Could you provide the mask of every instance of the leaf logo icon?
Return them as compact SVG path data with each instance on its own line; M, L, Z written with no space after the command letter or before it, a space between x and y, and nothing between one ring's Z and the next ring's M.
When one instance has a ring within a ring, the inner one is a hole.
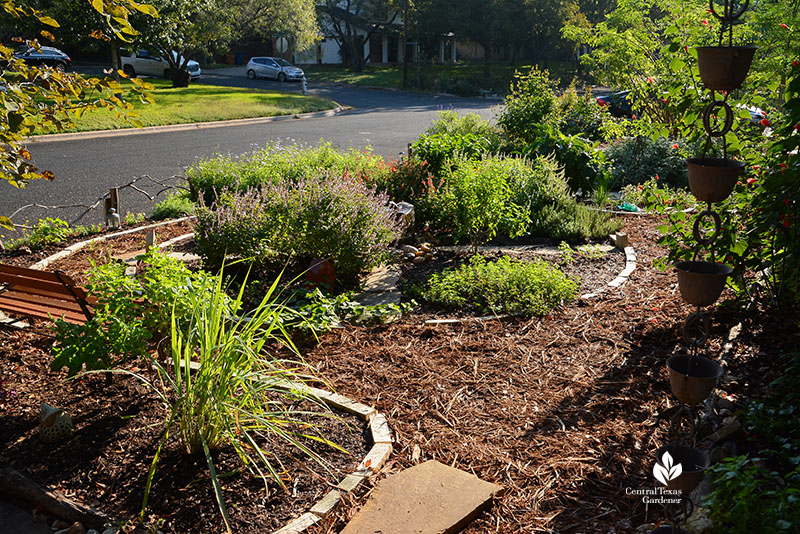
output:
M682 472L682 467L680 463L675 463L668 451L665 451L661 458L660 462L657 461L653 468L653 475L657 480L666 486L668 485L668 481L673 480L680 476Z

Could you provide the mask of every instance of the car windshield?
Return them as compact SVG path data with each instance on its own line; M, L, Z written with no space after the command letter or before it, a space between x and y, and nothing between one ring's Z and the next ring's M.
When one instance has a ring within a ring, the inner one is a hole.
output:
M280 58L275 58L275 60L280 66L285 67L292 67L293 65L284 59Z

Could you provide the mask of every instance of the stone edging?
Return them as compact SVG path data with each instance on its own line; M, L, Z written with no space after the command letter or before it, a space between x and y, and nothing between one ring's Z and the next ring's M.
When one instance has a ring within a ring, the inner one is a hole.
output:
M580 296L581 299L588 299L596 297L601 293L610 288L619 288L628 280L629 276L633 273L637 266L637 257L634 248L630 246L619 247L618 237L612 234L611 238L618 246L618 248L623 248L626 260L625 268L619 273L615 279L607 283L607 285L598 289L593 292L587 293ZM627 244L627 235L624 240Z
M73 244L58 252L30 266L29 269L40 270L44 270L52 263L67 257L80 250L90 244L107 240L113 238L170 224L182 222L191 219L191 216L181 218L168 220L111 234L103 235ZM174 239L166 243L174 242Z
M272 534L299 534L325 517L338 506L343 494L350 493L360 486L369 475L378 471L385 463L393 451L393 440L387 418L374 408L335 393L301 384L288 384L281 389L301 389L316 397L329 406L351 413L369 424L373 443L372 447L353 472L344 477L340 482L306 512L285 525Z

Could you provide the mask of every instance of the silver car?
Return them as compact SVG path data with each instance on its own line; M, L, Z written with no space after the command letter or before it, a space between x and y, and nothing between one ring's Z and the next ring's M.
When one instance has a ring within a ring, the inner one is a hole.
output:
M264 78L276 79L281 82L288 80L301 80L305 77L303 70L293 65L284 59L272 57L252 57L247 64L247 75L249 79Z
M121 49L121 61L123 70L127 75L132 77L144 75L168 78L171 78L171 69L169 64L166 60L155 53L147 50L139 50L134 54L125 49ZM201 74L200 64L193 60L189 60L186 65L186 69L189 74L192 81L200 80ZM173 57L179 63L183 61L183 57L178 57L176 52L172 51Z

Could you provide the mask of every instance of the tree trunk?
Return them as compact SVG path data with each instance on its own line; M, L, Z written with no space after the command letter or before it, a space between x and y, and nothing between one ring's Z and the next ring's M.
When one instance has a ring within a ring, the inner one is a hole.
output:
M188 87L190 84L190 74L185 70L172 68L172 88L179 88Z

